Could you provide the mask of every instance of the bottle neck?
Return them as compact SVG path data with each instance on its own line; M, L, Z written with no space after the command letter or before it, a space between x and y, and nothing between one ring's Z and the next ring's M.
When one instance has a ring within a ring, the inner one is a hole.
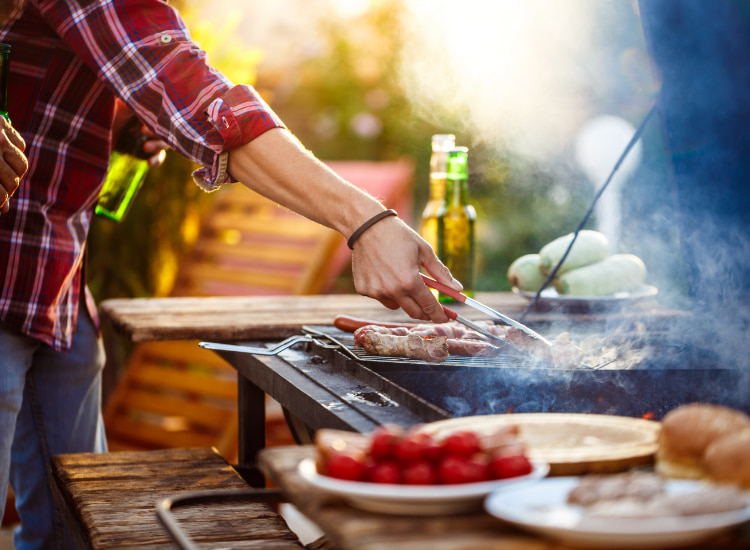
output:
M9 77L9 56L10 52L9 48L3 48L0 52L0 114L9 121L8 110L8 99Z
M469 201L468 190L468 180L465 178L456 178L449 175L446 183L445 200L447 206L454 206L467 205Z
M445 198L446 180L446 172L434 172L430 174L430 184L429 201L438 201L442 202Z

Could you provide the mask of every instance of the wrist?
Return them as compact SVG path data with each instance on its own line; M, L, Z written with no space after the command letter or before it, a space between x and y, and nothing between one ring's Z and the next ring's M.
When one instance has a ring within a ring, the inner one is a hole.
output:
M392 216L398 216L398 213L394 209L389 209L380 212L368 219L353 232L347 241L348 246L352 251L354 245L364 232L371 228L374 225L386 218Z

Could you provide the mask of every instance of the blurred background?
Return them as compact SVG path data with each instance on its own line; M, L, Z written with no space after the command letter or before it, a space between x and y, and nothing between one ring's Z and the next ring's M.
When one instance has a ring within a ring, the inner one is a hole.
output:
M194 39L208 52L210 61L236 82L251 83L307 147L323 160L383 160L412 159L416 167L413 223L415 230L427 197L431 134L454 133L458 144L469 147L470 195L478 214L477 291L509 290L506 269L517 256L538 251L549 240L574 231L633 133L655 100L660 81L646 51L635 0L524 0L465 0L459 3L442 0L248 0L172 0L187 21ZM195 239L202 216L216 195L202 192L189 177L195 167L172 152L163 166L151 172L126 220L119 224L97 218L90 238L89 281L96 298L164 296L170 291L182 256ZM682 282L658 127L655 117L603 197L588 227L606 232L614 252L639 254L649 268L648 282L662 289L662 298L680 305ZM349 273L342 274L336 291L353 291Z

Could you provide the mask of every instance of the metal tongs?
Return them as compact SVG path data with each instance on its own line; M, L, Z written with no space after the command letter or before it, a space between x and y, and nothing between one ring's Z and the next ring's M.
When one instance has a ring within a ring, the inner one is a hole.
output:
M456 291L425 275L421 274L423 280L427 286L439 291L485 314L494 319L518 329L546 346L550 347L553 345L546 338L529 327L519 322L460 292ZM491 338L496 341L501 341L507 344L508 342L493 334L476 323L458 314L454 311L444 306L443 307L448 317L459 322L480 333Z

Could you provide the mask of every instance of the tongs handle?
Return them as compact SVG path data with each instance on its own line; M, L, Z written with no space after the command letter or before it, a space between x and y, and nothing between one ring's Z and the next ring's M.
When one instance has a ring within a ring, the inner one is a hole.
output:
M466 303L468 296L447 286L432 278L426 275L420 273L421 276L425 284L429 287L439 291L448 296L462 303Z
M447 295L491 317L518 329L547 346L551 346L551 343L544 337L529 327L473 299L460 292L456 291L437 281L423 274L420 274L426 285Z

